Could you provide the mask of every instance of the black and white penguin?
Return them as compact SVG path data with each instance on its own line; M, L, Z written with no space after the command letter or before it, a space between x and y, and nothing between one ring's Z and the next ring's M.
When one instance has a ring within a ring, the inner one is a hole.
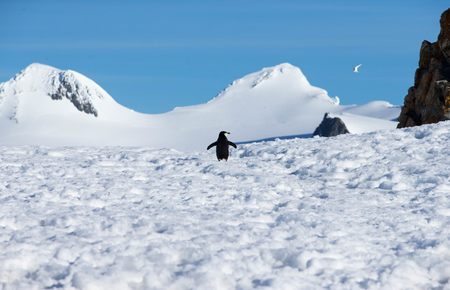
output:
M231 133L225 131L221 131L219 134L217 141L211 144L207 147L207 151L208 150L213 147L216 146L216 154L217 158L219 161L223 159L227 160L229 156L229 146L234 146L232 147L237 148L236 144L228 140L225 134L229 134Z

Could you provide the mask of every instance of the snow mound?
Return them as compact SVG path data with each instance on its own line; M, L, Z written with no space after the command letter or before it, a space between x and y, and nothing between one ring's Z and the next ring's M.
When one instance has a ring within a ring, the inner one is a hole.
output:
M351 106L347 107L344 111L355 115L360 115L375 118L389 120L396 120L399 116L401 108L400 106L395 106L389 102L383 101L373 101L366 104L361 105L357 106Z
M330 114L329 113L329 117L334 118L336 117L342 120L346 127L350 133L357 134L375 131L382 130L396 129L397 122L395 122L379 118L370 117L359 115L351 114L346 112L342 112L344 113Z
M174 150L154 150L143 147L38 147L34 146L0 147L0 285L6 289L251 289L257 288L280 289L448 289L450 279L450 172L449 161L450 121L437 124L405 129L326 138L283 140L243 145L232 151L228 163L217 162L213 152L185 154Z

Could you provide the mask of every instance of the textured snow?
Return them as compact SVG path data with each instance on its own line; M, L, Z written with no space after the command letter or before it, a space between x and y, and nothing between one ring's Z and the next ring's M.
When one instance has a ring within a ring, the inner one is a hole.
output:
M399 109L385 102L375 102L360 106L339 106L339 98L331 98L325 90L312 86L299 68L287 63L283 63L245 76L235 81L217 96L205 104L176 108L168 113L152 115L137 113L120 105L105 91L93 81L79 73L70 70L65 71L41 64L32 64L10 81L0 84L0 145L119 145L150 146L156 148L174 148L180 150L199 150L204 148L199 145L213 141L221 130L231 131L235 142L282 136L311 134L321 121L325 112L338 113L345 112L390 120L399 115ZM376 127L376 122L369 128L378 130L386 127ZM395 127L396 122L391 122L391 127ZM62 97L55 99L55 94ZM75 104L81 104L78 108Z
M0 146L0 289L253 289L257 288L276 289L450 289L450 172L449 161L450 122L438 124L406 129L324 138L281 140L243 145L233 150L229 162L217 162L213 151L185 153L166 149L156 150L144 147L68 147Z

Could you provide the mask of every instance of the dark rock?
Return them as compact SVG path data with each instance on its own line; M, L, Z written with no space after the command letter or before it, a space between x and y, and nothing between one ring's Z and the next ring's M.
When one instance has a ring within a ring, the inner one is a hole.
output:
M54 93L49 94L53 100L61 100L65 98L71 101L74 106L80 111L88 114L92 114L96 117L98 116L98 112L90 102L80 96L80 89L78 85L72 81L70 79L65 73L61 73L59 77L59 85Z
M425 40L422 43L422 45L420 51L419 64L419 68L423 68L427 69L431 58L433 49L432 45L429 41Z
M441 30L437 42L431 43L427 41L423 41L420 51L419 63L419 67L416 71L414 79L414 86L408 89L408 93L405 97L399 120L398 128L415 126L437 122L450 119L450 9L448 9L442 14L440 22Z
M438 37L438 42L440 50L445 58L446 58L447 62L450 62L450 13L450 9L449 9L443 13L440 20L441 31Z
M341 134L345 134L350 133L341 119L337 117L330 117L328 113L325 113L323 120L315 130L313 134L313 136L329 137L336 136Z

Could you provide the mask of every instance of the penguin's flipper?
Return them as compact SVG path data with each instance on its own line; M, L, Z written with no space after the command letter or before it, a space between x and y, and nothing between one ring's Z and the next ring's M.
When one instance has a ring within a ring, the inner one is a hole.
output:
M236 148L237 148L236 144L230 141L228 141L228 144L233 147Z
M217 145L217 141L215 142L214 142L207 147L207 151L208 150L213 147Z

